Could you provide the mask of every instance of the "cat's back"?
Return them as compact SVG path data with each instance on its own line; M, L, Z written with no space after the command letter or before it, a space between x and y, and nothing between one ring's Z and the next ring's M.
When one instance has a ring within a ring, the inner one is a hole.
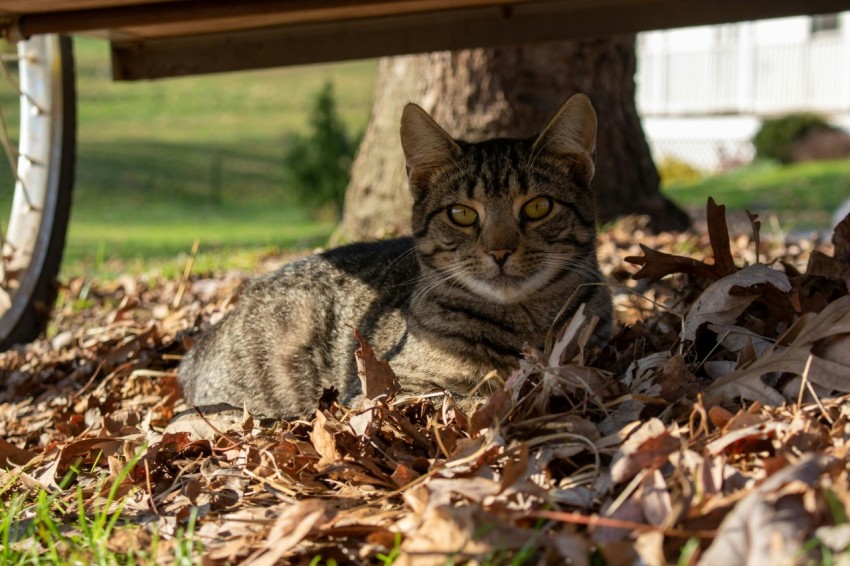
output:
M362 300L361 294L392 295L394 291L403 292L405 287L417 277L418 269L412 239L408 238L397 239L351 244L306 257L286 265L275 271L250 280L245 285L240 301L266 297L275 302L288 295L301 291L312 293L315 300L345 301L349 299Z
M244 286L234 309L214 328L207 331L190 350L180 366L179 379L187 401L198 406L224 399L248 402L251 407L265 414L287 414L281 400L292 399L292 414L297 414L306 399L316 397L324 387L334 385L346 397L357 384L324 382L319 376L347 375L354 356L339 356L351 348L354 328L368 329L390 313L405 310L410 290L418 275L418 266L410 238L375 242L352 244L300 259L273 272L250 280ZM274 406L264 407L265 399L276 399Z

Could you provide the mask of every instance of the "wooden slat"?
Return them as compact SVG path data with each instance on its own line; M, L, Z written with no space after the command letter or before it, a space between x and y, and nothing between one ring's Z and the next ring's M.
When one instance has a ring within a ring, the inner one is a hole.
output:
M265 30L137 41L113 41L113 72L116 80L132 80L362 58L411 53L627 33L656 29L794 15L836 12L846 7L846 0L601 0L594 2L552 0L519 4L510 8L491 6L380 17L291 25Z
M158 3L163 0L0 0L0 12L5 12L11 14L23 14L53 12L85 9L140 5Z
M163 37L257 28L275 25L373 17L393 16L398 14L419 13L466 7L521 4L540 0L242 0L172 0L142 5L137 3L131 4L80 9L76 6L71 10L23 14L17 19L18 34L23 37L47 33L69 33L120 29L124 32L140 37Z
M283 11L259 11L242 16L214 18L205 17L194 20L185 20L145 26L136 25L117 28L123 33L140 38L155 38L183 36L266 28L290 25L350 20L365 18L391 17L409 14L429 13L439 11L480 7L507 7L520 4L544 1L543 0L377 0L350 2L317 2L308 0L301 6L288 6ZM628 2L633 0L619 0Z

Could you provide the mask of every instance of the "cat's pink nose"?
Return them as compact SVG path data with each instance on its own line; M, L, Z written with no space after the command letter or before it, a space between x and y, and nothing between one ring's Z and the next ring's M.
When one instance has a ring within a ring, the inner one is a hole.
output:
M507 260L509 256L514 250L506 249L500 249L496 250L490 250L489 253L494 259L499 266L503 266Z

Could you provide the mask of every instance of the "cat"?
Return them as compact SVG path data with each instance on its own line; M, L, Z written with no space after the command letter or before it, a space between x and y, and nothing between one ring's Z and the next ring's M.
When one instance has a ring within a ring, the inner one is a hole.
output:
M595 207L590 185L594 173L596 114L587 96L578 93L567 100L538 136L527 139L495 139L474 143L453 139L420 107L409 103L403 110L400 132L413 199L412 236L370 243L356 243L307 257L246 283L236 307L192 347L179 367L179 380L187 402L198 406L226 402L265 416L298 417L314 412L323 389L334 386L345 404L356 403L362 391L355 364L356 328L381 358L388 360L399 379L403 395L445 390L463 397L494 369L505 377L517 366L523 345L542 346L549 328L569 320L582 302L588 314L600 317L595 339L607 339L612 327L612 299L599 270L596 254Z

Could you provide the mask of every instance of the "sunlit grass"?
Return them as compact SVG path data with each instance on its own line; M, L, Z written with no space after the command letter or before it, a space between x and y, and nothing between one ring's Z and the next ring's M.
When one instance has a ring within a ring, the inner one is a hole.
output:
M198 562L202 549L194 535L197 512L191 512L187 524L179 528L166 553L160 554L160 536L154 527L143 545L139 540L139 534L145 527L128 523L124 508L132 493L121 493L121 488L126 485L130 473L144 452L144 447L113 476L103 471L96 474L95 482L84 490L78 481L80 477L94 475L94 471L85 470L74 464L59 484L59 489L49 491L43 487L23 491L18 477L10 476L0 489L0 564L52 565L98 564L103 565L134 564L156 564L167 558L177 564L189 564ZM126 531L125 540L137 541L123 551L115 548L122 531Z
M703 207L708 196L732 209L771 213L798 227L827 227L833 213L850 195L850 159L841 160L812 162L783 166L773 163L761 162L726 173L708 177L692 183L671 185L665 188L665 193L678 203L690 207Z
M144 270L156 265L170 272L197 239L202 243L198 267L228 268L228 257L250 258L253 250L308 248L324 242L334 226L329 221L319 221L293 199L283 158L294 134L304 134L314 97L328 80L334 83L340 117L352 133L363 131L370 111L376 73L375 60L117 84L110 79L108 43L100 40L75 38L74 48L77 67L78 115L78 146L74 201L61 277L115 274L113 269ZM7 167L0 167L0 187L12 187L12 177ZM13 93L0 91L0 103L14 111ZM10 207L11 190L1 190L0 212Z

